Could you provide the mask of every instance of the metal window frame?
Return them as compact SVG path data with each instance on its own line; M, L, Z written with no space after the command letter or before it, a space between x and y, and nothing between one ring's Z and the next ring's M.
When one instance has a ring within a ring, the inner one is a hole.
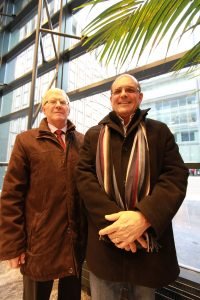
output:
M43 61L45 61L44 54L44 50L42 44L42 37L41 32L47 32L51 34L51 36L56 62L56 68L55 75L51 81L48 90L52 85L55 80L57 82L58 75L58 71L60 59L60 36L66 37L75 38L80 40L82 38L62 33L61 30L62 19L63 5L62 0L60 1L59 24L59 33L54 31L53 28L49 11L48 6L47 0L39 0L38 7L38 14L36 32L34 52L33 63L32 77L31 81L30 96L29 107L28 122L27 129L31 129L40 109L41 103L38 109L34 112L35 89L38 70L38 55L39 45L41 46L41 50L43 57ZM41 28L41 20L43 5L45 7L48 20L48 25L50 29L49 30ZM56 46L54 36L55 33L59 36L58 41L58 50L56 50Z
M35 89L36 81L38 73L38 51L39 45L41 48L42 58L43 62L43 66L39 68L39 72L45 68L47 72L54 68L56 69L55 75L52 79L48 88L52 86L53 82L57 80L59 64L60 62L60 37L74 38L79 40L82 38L69 34L61 33L62 13L65 8L71 11L76 5L80 5L85 1L73 1L64 5L63 4L62 0L60 2L60 8L58 12L51 18L49 12L47 0L39 0L39 2L33 1L29 2L21 12L17 15L15 20L10 22L9 24L4 27L4 32L13 30L16 26L17 22L24 22L24 15L28 15L30 12L30 10L35 10L38 3L38 11L37 26L35 31L26 39L22 43L18 43L15 47L1 58L1 64L4 64L8 61L13 58L20 53L35 41L34 53L33 62L33 70L24 76L21 77L8 84L3 82L0 86L0 96L1 96L10 90L12 90L18 86L20 86L24 83L31 81L30 99L29 105L28 124L27 129L30 129L36 118L39 110L34 111L34 101ZM54 49L55 59L52 60L44 67L45 62L46 64L45 56L45 52L43 48L42 37L43 33L51 34L51 37ZM41 26L41 16L43 5L46 10L48 20L46 24ZM58 35L58 52L56 49L54 35ZM53 30L53 24L56 24L59 23L59 32ZM31 80L30 79L31 74Z

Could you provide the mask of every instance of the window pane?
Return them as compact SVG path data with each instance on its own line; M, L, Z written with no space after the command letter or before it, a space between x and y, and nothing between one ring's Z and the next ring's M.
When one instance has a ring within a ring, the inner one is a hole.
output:
M92 126L97 125L100 120L107 114L109 113L111 109L109 97L110 97L110 92L106 92L104 93L98 94L81 100L75 101L70 103L70 114L69 118L75 123L77 130L84 133Z
M198 88L199 84L199 80L197 76L192 77L181 73L175 77L171 73L142 81L141 85L144 96L144 98L140 108L151 108L147 115L150 117L166 123L168 125L175 137L176 142L178 143L180 152L183 158L186 163L195 162L200 162L200 119L199 115L200 107L200 101Z
M193 270L196 270L200 272L200 261L199 257L200 253L200 236L199 232L200 224L200 171L199 169L191 169L190 172L191 175L189 176L187 193L186 197L182 205L174 219L173 226L178 257L178 259L180 266Z
M107 68L98 62L97 57L95 51L91 52L93 53L87 53L69 62L69 68L68 87L68 91L71 91L79 88L102 80L113 75L113 68L111 67ZM116 74L116 68L115 70L114 74L115 72Z
M14 47L21 41L31 35L36 28L37 22L37 15L33 10L32 16L31 14L30 19L25 21L21 23L17 26L16 27L12 33L10 40L9 49L10 50ZM49 2L48 6L50 15L52 16L60 7L60 1L58 0L50 0L52 1L47 1ZM42 23L48 22L47 21L46 8L43 8L42 13ZM22 1L21 2L25 4L26 2L26 5L28 1ZM18 9L21 10L20 6ZM15 1L17 2L15 3L19 2L21 1Z
M200 162L200 120L199 115L200 107L199 90L198 92L199 80L197 77L190 78L186 75L182 76L181 74L175 78L171 74L167 74L158 77L149 79L142 82L142 90L144 94L144 99L140 108L146 108L150 107L149 116L156 119L167 123L173 134L178 145L182 156L185 162ZM188 188L186 197L182 205L173 221L173 225L177 250L179 265L192 270L200 271L200 262L199 258L200 248L200 237L199 233L200 223L200 169L191 169L188 184Z

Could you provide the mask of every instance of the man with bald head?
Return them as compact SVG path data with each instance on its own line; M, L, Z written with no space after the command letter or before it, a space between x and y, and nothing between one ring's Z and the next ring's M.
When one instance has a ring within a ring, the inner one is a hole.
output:
M47 91L42 100L42 109L46 117L41 121L39 128L33 129L20 133L16 138L5 178L1 195L0 208L0 260L7 260L12 268L20 268L23 275L24 287L23 300L49 300L54 279L58 279L58 300L79 300L81 291L81 267L84 257L84 246L80 200L75 185L75 177L74 172L79 154L79 149L83 141L83 135L75 130L75 126L68 118L70 110L70 103L65 91L58 88L54 88Z
M88 241L86 258L90 274L90 281L92 300L120 300L126 295L125 299L144 300L151 300L155 298L155 289L168 284L176 279L179 273L171 222L185 196L187 183L188 172L179 153L178 148L173 135L164 123L147 118L148 110L141 110L140 106L143 96L140 85L136 78L128 74L124 74L116 78L112 85L110 98L112 110L98 125L89 129L85 136L84 143L80 153L80 160L77 166L77 186L84 203L88 221Z

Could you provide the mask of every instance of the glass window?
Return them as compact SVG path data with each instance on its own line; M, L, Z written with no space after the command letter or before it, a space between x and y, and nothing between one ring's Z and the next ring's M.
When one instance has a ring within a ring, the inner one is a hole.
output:
M21 132L26 130L27 128L28 116L24 116L26 117L19 118L11 121L10 124L9 132L8 143L7 153L7 157L6 161L9 161L10 156L13 148L16 137L17 134Z
M162 100L161 102L157 102L155 105L155 107L157 110L161 110L162 108Z
M20 87L2 97L2 111L1 115L5 115L22 109L26 107L28 107L30 99L30 92L31 84L30 82ZM35 95L35 103L39 103L41 100L41 98L44 93L49 87L49 85L52 80L54 76L55 71L53 70L37 78L36 82ZM55 81L52 86L53 88L55 85Z
M196 103L196 99L195 95L190 95L188 96L187 97L187 103L189 104Z
M200 272L200 261L199 257L200 249L200 236L199 232L200 224L200 188L200 169L190 169L190 175L188 181L188 185L186 197L183 203L173 221L173 226L178 257L179 265L187 269Z
M7 70L5 78L5 81L9 83L18 78L31 71L33 67L33 61L35 44L33 44L7 63ZM42 39L42 43L44 51L45 60L49 60L56 56L55 55L55 54L52 41L51 36L50 34L45 34ZM39 46L38 53L38 66L42 64L42 58L41 49ZM54 34L54 39L56 47L57 49L58 41L58 36ZM54 30L58 30L57 26Z
M188 112L188 122L196 122L197 120L197 112L196 111L194 112Z
M181 140L182 142L189 141L194 141L195 139L195 135L194 131L190 132L182 132L181 135Z
M28 83L24 85L23 88L22 104L22 107L24 107L28 106L30 99L30 83Z
M187 113L183 113L185 114L181 114L180 117L180 123L187 123Z
M183 99L179 99L179 106L185 106L186 104L186 98L181 98Z
M17 43L18 43L29 36L36 28L37 22L37 14L35 15L32 14L31 19L30 19L27 21L22 23L12 32L9 49L10 50L14 47L15 47ZM57 11L59 10L60 6L60 2L59 0L56 0L52 1L47 1L50 2L48 5L50 15L52 15ZM42 16L42 23L48 22L47 21L46 9L44 6ZM24 1L24 3L26 2L28 1Z
M110 93L111 92L106 92L104 93L98 94L94 96L88 97L84 99L76 101L70 103L70 115L69 117L76 126L77 130L83 133L84 133L92 126L96 125L105 115L111 111L110 100L109 101ZM80 107L82 107L81 110L81 115L80 112Z
M12 108L12 112L21 109L22 92L22 87L21 87L17 88L17 89L13 91L13 97Z
M144 91L144 99L141 106L146 108L148 103L151 108L149 112L149 117L155 118L159 120L165 121L171 130L179 147L180 152L185 162L200 162L200 118L199 120L200 103L199 94L197 89L198 85L198 79L194 77L192 78L187 77L187 75L178 77L175 79L168 74L142 81L142 88ZM199 169L191 169L188 184L188 188L186 197L183 203L173 221L173 225L177 250L178 259L180 266L190 270L200 272L200 262L199 258L200 248L200 240L199 229L200 223L199 219L200 211L200 173ZM165 97L157 87L161 84ZM170 122L168 124L168 118L164 115L171 116ZM152 98L154 98L155 105L152 105ZM167 102L164 106L165 100L167 96ZM162 84L164 80L166 84ZM156 111L159 113L156 115Z
M44 115L42 111L40 111L33 125L33 128L35 128L39 127L40 121L41 123L42 118L44 118Z
M171 126L179 124L179 114L176 112L171 112Z
M196 87L198 87L197 77L192 77L185 74L183 77L181 73L176 78L171 73L163 75L140 82L144 93L144 98L141 104L141 108L145 107L146 108L150 107L151 108L148 114L151 117L161 121L167 124L173 133L176 133L176 139L181 153L185 162L200 162L200 142L199 138L200 134L200 118L199 120L200 103L199 94Z
M1 194L1 189L2 187L5 174L7 168L3 166L0 166L0 192Z
M178 101L176 99L172 99L170 102L171 106L171 108L175 108L178 107Z
M95 54L95 52L91 52L93 53L87 53L69 62L69 70L68 87L68 91L74 90L87 85L103 80L108 77L112 76L111 68L106 69L106 68L99 63Z
M33 65L34 49L34 45L31 45L31 46L18 55L14 60L14 78L8 78L7 81L10 82L15 79L21 76L22 76L32 70ZM8 63L8 67L12 62L12 61ZM8 73L7 75L9 75Z
M1 112L1 116L3 116L9 114L11 112L12 106L13 92L11 92L2 96L2 101Z

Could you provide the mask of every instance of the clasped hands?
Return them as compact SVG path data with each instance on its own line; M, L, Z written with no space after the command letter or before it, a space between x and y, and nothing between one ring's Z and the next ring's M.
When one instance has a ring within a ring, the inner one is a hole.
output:
M143 236L147 228L150 227L150 224L141 212L137 211L120 211L120 212L108 215L105 216L105 219L114 223L100 230L99 233L100 236L107 235L111 241L115 244L116 247L123 249L127 251L132 251L134 254L137 250L136 240L143 248L147 248L147 243Z

